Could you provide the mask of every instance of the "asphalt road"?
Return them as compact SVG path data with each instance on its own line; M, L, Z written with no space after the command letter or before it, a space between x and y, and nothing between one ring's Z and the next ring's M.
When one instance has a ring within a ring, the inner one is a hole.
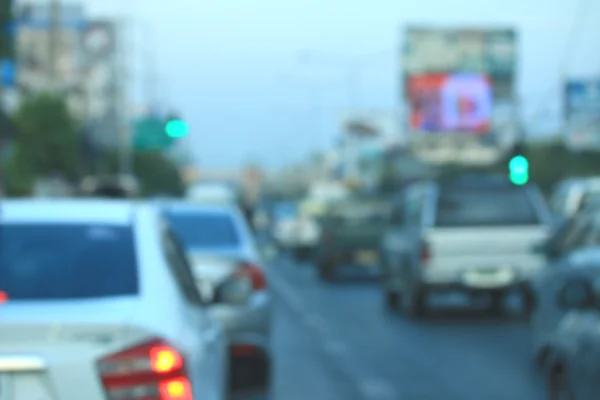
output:
M235 395L232 400L362 400L346 377L331 363L319 345L317 338L289 306L278 295L275 300L273 335L272 341L273 367L273 386L271 396L257 395Z
M349 394L340 395L340 387L362 400L540 400L545 398L542 376L532 367L529 333L526 324L510 318L490 319L481 314L455 313L415 322L384 310L381 292L376 281L343 281L332 284L321 282L310 265L301 265L285 259L278 259L271 263L269 270L270 284L280 305L293 313L293 318L279 318L279 335L292 335L295 344L280 341L275 350L279 363L276 400L296 399L291 395L306 389L304 397L320 400L350 399ZM295 366L309 364L310 368L301 374L302 378L288 378ZM296 335L300 330L299 324L312 336L312 346L306 337ZM288 346L297 346L293 353L303 356L296 362ZM310 378L312 369L321 371L315 379ZM325 368L327 376L321 375Z

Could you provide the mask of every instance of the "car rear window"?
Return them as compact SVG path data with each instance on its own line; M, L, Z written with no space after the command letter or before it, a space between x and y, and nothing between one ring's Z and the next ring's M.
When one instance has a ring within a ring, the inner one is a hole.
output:
M438 202L436 220L436 226L445 227L497 226L535 225L540 223L540 219L532 200L524 188L515 188L513 189L447 189L442 191Z
M383 223L388 221L389 206L381 203L357 202L352 203L338 203L333 205L328 213L328 217L338 222L346 222L351 223L361 221L359 222Z
M224 213L178 212L166 212L166 217L173 231L186 249L227 248L240 246L241 239L235 223L231 215Z
M132 229L128 227L107 225L2 224L0 228L0 290L4 291L13 300L55 300L101 298L115 296L136 295L139 291L137 260Z

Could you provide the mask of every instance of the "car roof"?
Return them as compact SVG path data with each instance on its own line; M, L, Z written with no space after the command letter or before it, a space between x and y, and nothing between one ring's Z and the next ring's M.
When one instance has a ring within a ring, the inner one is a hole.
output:
M187 201L161 201L160 206L163 210L168 211L181 212L192 211L206 213L224 213L231 214L235 213L237 209L237 205L225 203L220 203Z
M131 225L134 218L136 208L140 203L130 200L94 199L24 199L20 200L5 200L1 202L1 218L2 222L17 223L101 223L119 225Z

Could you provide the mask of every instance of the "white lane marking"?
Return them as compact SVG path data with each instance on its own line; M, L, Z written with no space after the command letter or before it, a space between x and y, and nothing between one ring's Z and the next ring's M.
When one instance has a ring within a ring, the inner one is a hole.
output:
M372 378L370 379L366 379L359 382L359 386L361 393L365 400L402 400L403 396L398 393L392 384L384 380L376 378Z
M349 351L348 347L344 342L336 340L326 340L324 344L324 347L327 352L333 355L338 356L343 355L348 353Z
M304 321L307 326L312 329L316 331L321 335L325 335L327 332L327 324L323 318L316 314L306 313L304 316Z
M267 276L272 287L279 295L282 299L286 302L296 311L304 314L303 306L303 302L290 285L284 279L277 276L277 274L271 273Z

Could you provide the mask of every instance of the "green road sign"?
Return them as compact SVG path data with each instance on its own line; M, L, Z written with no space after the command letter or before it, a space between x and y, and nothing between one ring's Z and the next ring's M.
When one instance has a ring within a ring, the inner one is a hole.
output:
M134 134L133 140L134 148L141 151L154 151L167 149L173 144L174 139L166 134L164 119L152 116L146 116L134 122L133 130Z

